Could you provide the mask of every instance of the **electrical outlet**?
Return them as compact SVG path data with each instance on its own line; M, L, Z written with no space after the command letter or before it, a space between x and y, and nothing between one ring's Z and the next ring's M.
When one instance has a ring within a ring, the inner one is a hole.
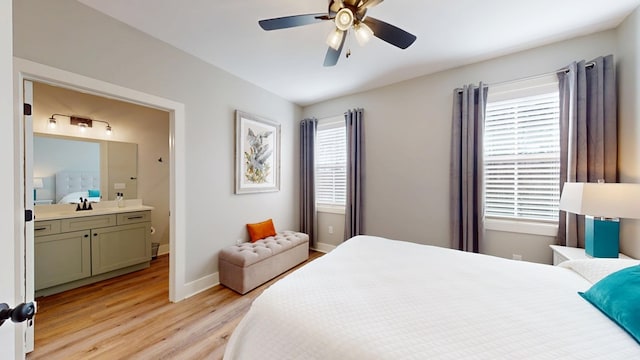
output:
M329 234L333 234L334 231L333 226L328 226L328 232Z
M522 259L522 255L518 254L512 254L512 259L514 260L521 261Z

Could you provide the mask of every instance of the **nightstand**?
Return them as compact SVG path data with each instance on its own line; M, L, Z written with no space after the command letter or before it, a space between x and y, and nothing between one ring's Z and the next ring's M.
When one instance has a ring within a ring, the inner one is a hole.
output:
M564 261L568 260L583 259L588 259L593 258L585 253L585 249L555 245L549 245L553 252L553 265L557 265ZM631 259L631 258L621 253L620 253L618 258L625 259Z

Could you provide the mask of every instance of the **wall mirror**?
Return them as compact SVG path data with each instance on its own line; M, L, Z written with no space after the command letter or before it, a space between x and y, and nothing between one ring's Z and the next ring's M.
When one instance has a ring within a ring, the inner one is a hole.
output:
M42 205L77 202L82 194L93 201L106 200L115 200L117 193L122 193L125 199L137 198L137 172L138 144L131 143L80 138L39 133L34 133L33 142L33 155L34 197L36 205Z

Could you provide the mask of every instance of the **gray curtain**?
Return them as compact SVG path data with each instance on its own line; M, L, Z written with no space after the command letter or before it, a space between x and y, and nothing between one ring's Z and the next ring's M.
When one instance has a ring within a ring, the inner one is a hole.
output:
M488 88L480 82L479 86L469 85L454 91L453 102L452 131L450 173L450 224L452 236L451 248L471 252L478 252L483 233L483 204L482 197L483 185L482 142L484 118Z
M567 68L558 72L560 96L560 143L561 147L560 184L561 191L565 182L596 182L600 179L610 182L617 182L617 112L616 79L613 55L607 55L587 63L583 61L571 63ZM584 247L584 217L561 211L559 216L558 243L565 246Z
M362 212L363 188L362 184L363 176L363 134L362 130L363 114L364 109L354 109L345 113L347 140L347 184L345 214L345 240L357 235L363 234L363 216Z
M317 236L316 232L317 224L317 218L315 192L315 162L314 164L317 123L317 119L305 119L300 122L300 231L309 235L311 247L317 246Z

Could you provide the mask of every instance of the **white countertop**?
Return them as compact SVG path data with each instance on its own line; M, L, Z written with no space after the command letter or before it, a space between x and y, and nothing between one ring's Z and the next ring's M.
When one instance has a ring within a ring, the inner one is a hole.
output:
M76 211L77 204L36 205L34 211L35 217L35 221L39 221L60 219L113 214L131 212L153 210L152 206L143 205L141 199L130 199L124 201L124 207L118 207L116 201L102 201L98 203L91 203L93 210L88 210Z

